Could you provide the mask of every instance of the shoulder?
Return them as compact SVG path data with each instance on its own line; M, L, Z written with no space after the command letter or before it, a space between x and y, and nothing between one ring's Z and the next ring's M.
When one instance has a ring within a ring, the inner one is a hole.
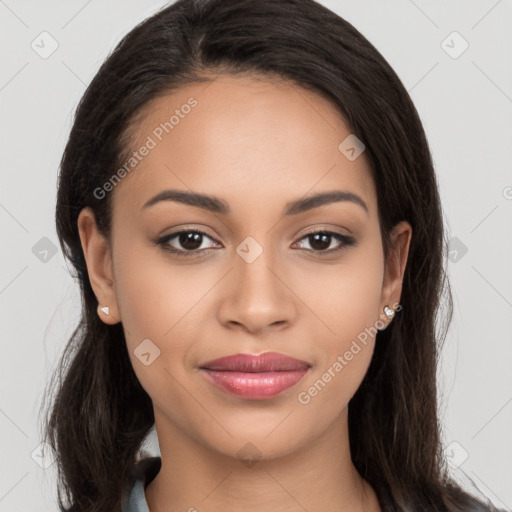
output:
M144 492L145 488L156 476L160 470L161 466L161 457L155 456L141 459L134 465L125 486L124 493L122 497L122 512L149 512ZM75 512L76 507L74 506L68 509L59 508L59 512Z
M156 476L160 470L161 466L161 457L148 457L139 460L133 468L125 488L125 491L122 500L122 512L149 512L144 492L145 488Z
M142 458L136 463L133 469L131 474L131 478L132 482L139 480L143 481L147 485L154 479L160 470L161 466L161 457L156 456Z

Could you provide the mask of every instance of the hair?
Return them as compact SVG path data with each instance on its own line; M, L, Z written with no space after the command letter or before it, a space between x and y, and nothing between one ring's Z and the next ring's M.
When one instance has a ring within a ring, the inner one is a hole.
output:
M79 102L60 165L56 209L56 227L62 251L74 267L81 291L82 315L67 344L50 383L56 390L45 417L44 438L56 455L58 474L58 503L64 511L64 497L74 512L121 511L121 498L134 465L141 459L141 446L154 424L152 402L133 372L121 324L105 325L97 314L97 300L90 283L77 226L78 215L84 207L92 208L100 232L111 240L111 194L100 200L94 194L128 158L139 120L149 102L193 82L211 81L216 74L252 74L285 80L328 99L366 147L365 152L376 186L380 227L384 251L390 250L390 231L401 219L410 222L413 231L400 301L402 309L387 329L378 332L373 357L365 377L349 404L349 436L352 461L361 475L375 488L384 511L487 511L495 509L466 492L449 476L443 453L437 407L436 371L440 352L452 317L453 301L444 268L446 253L441 204L432 158L420 117L400 79L377 49L347 21L313 0L178 0L140 23L123 38L101 66Z

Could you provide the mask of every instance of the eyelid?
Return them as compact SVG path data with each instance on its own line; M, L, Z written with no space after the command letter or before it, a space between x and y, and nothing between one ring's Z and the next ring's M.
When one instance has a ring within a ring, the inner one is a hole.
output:
M339 234L343 236L350 237L352 236L353 232L349 229L343 226L334 225L326 224L312 224L307 226L298 232L295 236L295 238L302 238L307 235L311 234L315 234L317 232L327 232ZM340 232L341 228L349 233Z

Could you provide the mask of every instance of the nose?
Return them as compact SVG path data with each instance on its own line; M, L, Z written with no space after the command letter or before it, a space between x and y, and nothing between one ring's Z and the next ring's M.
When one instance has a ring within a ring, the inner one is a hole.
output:
M220 322L226 327L232 329L237 328L253 334L279 329L284 329L293 323L297 314L297 299L293 292L293 283L288 283L289 277L289 272L285 272L282 265L278 265L271 259L270 250L264 250L256 260L249 263L237 254L234 260L234 267L225 281L221 302L218 313Z

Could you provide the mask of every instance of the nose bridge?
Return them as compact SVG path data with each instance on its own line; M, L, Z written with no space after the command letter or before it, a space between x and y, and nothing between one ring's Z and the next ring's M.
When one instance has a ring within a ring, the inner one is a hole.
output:
M259 238L263 243L250 236L243 240L236 248L236 254L234 258L234 266L230 283L229 297L222 306L221 311L222 321L245 325L248 330L254 331L263 329L267 326L290 321L294 311L291 293L282 281L286 282L279 269L284 267L278 263L276 248L270 246L270 235L264 238L262 234Z
M262 236L258 237L263 243L258 242L255 238L249 236L236 247L237 258L235 258L235 279L237 279L237 291L246 295L253 301L259 297L265 300L271 300L276 295L281 295L280 288L284 285L276 278L276 248L271 246L270 239L272 237L268 236L263 240Z
M242 242L237 248L238 260L236 263L236 270L237 276L246 289L254 288L273 288L277 284L273 282L277 279L271 270L275 265L275 248L270 247L267 242L264 247L253 239Z

